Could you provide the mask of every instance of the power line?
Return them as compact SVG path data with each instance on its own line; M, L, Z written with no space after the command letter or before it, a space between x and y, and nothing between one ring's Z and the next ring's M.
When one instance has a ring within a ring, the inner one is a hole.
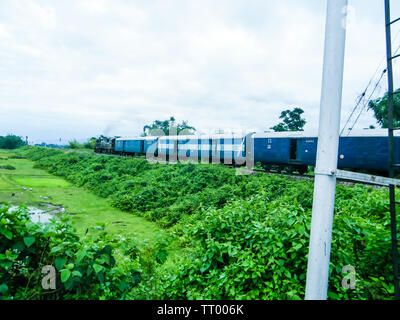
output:
M384 69L379 79L375 85L374 88L369 96L367 100L365 100L364 104L361 109L358 115L353 124L349 129L349 131L347 135L349 135L351 131L353 129L361 115L365 108L368 104L371 98L375 92L379 85L383 77L387 71L387 69Z
M355 111L361 102L366 93L367 90L371 82L371 79L367 87L364 91L359 97L358 101L356 105L353 109L345 124L340 133L340 137L342 134L346 127L349 122Z
M353 123L353 124L349 129L348 135L350 132L354 127L361 115L366 106L369 102L379 85L383 77L383 76L387 71L386 67L382 73L379 79L376 83L371 93L366 101L364 100L365 98L367 92L372 82L380 68L381 65L385 58L383 58L379 64L378 67L371 78L368 84L363 92L359 97L357 102L355 106L352 110L347 120L340 133L340 137L342 135L346 127L349 123L352 117L363 100L365 101L356 119ZM394 38L395 40L400 34L400 30L399 30ZM399 45L395 52L396 55L399 50L400 50L400 45Z

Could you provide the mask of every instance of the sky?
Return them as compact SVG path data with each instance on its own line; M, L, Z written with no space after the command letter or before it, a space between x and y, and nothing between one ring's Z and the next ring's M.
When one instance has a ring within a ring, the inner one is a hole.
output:
M145 125L174 116L178 122L185 120L203 133L252 131L263 132L278 123L281 111L300 106L305 112L306 130L317 130L321 87L325 26L326 0L128 0L0 0L0 136L11 133L28 138L31 143L65 143L73 139L80 141L102 134L110 136L138 136ZM349 0L349 15L347 31L343 92L342 125L345 123L358 98L372 78L371 89L385 67L384 0ZM362 129L376 124L371 112L363 112L354 128ZM400 45L400 24L393 27L393 47L395 51ZM392 1L392 18L400 17L400 1ZM395 61L395 87L400 87L400 64ZM387 90L385 77L372 97L377 97Z

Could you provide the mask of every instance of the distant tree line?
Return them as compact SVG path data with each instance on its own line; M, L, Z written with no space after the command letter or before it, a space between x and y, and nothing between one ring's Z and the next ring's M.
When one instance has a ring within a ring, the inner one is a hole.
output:
M177 135L184 134L189 135L193 134L197 130L193 127L188 125L188 121L183 121L177 124L175 119L172 115L169 120L165 120L163 121L159 120L155 120L151 125L144 125L143 130L142 136L160 135L160 130L166 135Z
M63 149L67 147L64 145L55 144L51 144L43 142L39 144L35 144L35 146L44 147L59 149Z
M95 147L96 142L97 138L93 137L81 144L76 140L69 141L67 148L72 149L94 149ZM103 137L102 135L101 137Z
M15 149L26 145L26 142L22 139L23 138L15 135L9 134L6 136L0 136L0 149Z

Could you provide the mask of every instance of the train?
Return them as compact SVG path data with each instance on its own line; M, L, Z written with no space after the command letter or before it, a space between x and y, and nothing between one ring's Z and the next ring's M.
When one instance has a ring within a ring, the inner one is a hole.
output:
M264 171L296 173L303 174L307 172L309 166L315 166L316 159L318 138L317 134L299 131L251 133L245 135L235 134L159 136L103 138L96 141L95 152L97 153L130 156L144 155L148 158L155 159L161 159L168 162L184 161L188 160L212 163L221 163L236 166L244 166L250 163L260 163ZM388 174L388 154L389 146L387 129L369 129L367 130L353 131L339 138L338 163L338 169L362 170L376 174ZM394 143L394 163L400 163L400 133L395 132Z

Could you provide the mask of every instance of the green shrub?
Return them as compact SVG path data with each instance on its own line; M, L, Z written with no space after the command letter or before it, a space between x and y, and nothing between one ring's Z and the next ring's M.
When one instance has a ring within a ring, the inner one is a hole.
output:
M133 290L143 298L190 299L302 299L304 295L313 189L313 181L296 181L283 176L258 174L243 176L235 175L235 170L224 166L201 164L151 165L145 160L114 156L100 156L92 154L65 153L60 151L37 148L29 148L18 152L35 161L37 166L109 199L112 205L155 221L178 237L181 245L193 250L175 270L153 276L150 288L143 282ZM386 299L392 297L393 292L390 251L390 233L387 190L369 188L362 186L351 187L337 186L331 258L329 299ZM340 285L343 277L341 270L346 264L356 267L357 290L346 290ZM153 254L144 253L156 261Z
M179 268L178 272L161 284L158 290L163 293L163 298L174 299L300 299L304 297L311 215L311 208L305 208L296 200L271 200L271 193L262 192L247 200L237 200L221 209L214 209L201 212L183 232L188 242L196 248ZM389 224L389 220L382 191L363 187L356 187L355 192L363 196L339 201L334 221L331 257L331 271L329 293L330 299L391 299L393 295ZM355 266L357 283L355 290L345 290L341 284L344 276L341 272L345 265Z
M0 166L0 169L11 170L15 170L17 169L13 166L8 164L6 165L4 165Z
M0 149L16 149L26 145L26 142L22 139L23 138L15 135L9 134L6 136L0 136Z
M80 239L66 216L46 224L30 222L30 217L26 208L21 207L11 212L9 206L2 204L0 208L0 299L118 299L127 297L131 288L135 287L140 282L140 272L134 269L124 270L116 266L113 254L116 240L120 246L121 239L113 239L105 233L102 227L95 228ZM43 276L42 267L46 265L51 265L55 267L57 272L56 290L44 290L41 285Z

